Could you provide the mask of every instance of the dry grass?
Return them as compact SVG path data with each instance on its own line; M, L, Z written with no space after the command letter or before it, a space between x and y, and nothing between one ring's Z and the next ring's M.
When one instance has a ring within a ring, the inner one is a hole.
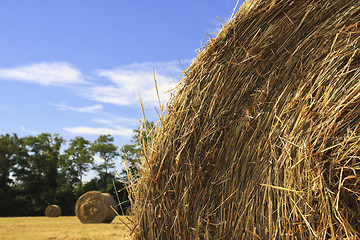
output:
M130 239L129 235L130 232L124 224L120 221L118 216L115 218L111 224L82 224L76 216L66 217L62 216L57 218L39 217L12 217L0 218L0 239L7 240L23 240L27 239L46 240L58 240L62 239L66 240L89 239L93 240ZM121 216L120 218L127 223L129 223L125 216Z
M156 139L148 149L141 178L136 185L131 186L133 200L132 211L137 225L135 239L358 239L360 228L360 100L360 2L339 0L251 0L244 4L231 22L223 27L219 35L210 41L187 70L176 94L168 107L166 117L159 122Z

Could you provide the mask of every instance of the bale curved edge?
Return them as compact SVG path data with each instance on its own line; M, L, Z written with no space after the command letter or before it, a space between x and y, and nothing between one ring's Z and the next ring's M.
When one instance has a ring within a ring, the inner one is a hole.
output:
M186 71L178 89L168 107L166 117L162 119L138 180L132 191L133 203L132 211L137 228L133 239L358 239L360 232L360 109L360 2L337 0L251 0L245 2L232 20L224 26L217 37L210 40Z

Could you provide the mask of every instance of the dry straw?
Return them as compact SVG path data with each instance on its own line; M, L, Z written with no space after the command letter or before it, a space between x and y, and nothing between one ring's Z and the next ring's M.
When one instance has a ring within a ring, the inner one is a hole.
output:
M110 223L115 217L117 215L115 211L118 208L114 199L110 194L106 193L102 193L98 191L90 191L80 196L76 203L75 208L75 213L76 215L82 223Z
M45 216L50 217L57 217L61 216L61 210L60 206L56 205L49 205L45 210Z
M360 228L360 65L359 45L360 2L339 0L253 0L243 4L233 19L223 27L217 37L209 41L186 71L178 90L168 107L166 117L159 122L156 139L146 148L147 154L138 184L132 187L133 207L132 212L135 220L134 239L358 239Z

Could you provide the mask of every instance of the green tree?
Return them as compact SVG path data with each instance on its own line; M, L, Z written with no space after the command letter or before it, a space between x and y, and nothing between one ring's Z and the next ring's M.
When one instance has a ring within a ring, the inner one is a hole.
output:
M154 137L155 124L151 121L145 121L141 126L134 130L134 134L131 140L130 139L130 144L124 145L122 149L120 149L120 155L122 159L126 161L128 165L128 169L131 175L136 179L138 175L138 170L143 161L146 156L146 152L144 152ZM128 182L128 173L125 169L121 174L124 179Z
M65 151L65 153L62 158L61 166L64 172L63 173L64 175L73 186L75 186L78 184L82 185L82 179L85 173L89 170L93 163L94 159L90 150L91 143L87 140L82 137L77 137L74 139L70 140L70 146Z
M4 135L1 135L0 138L0 189L5 190L10 188L10 184L12 183L12 179L10 179L10 171L13 165L15 165L14 158L15 152L16 154L15 144L13 138L17 137L16 135L12 136L8 134Z
M21 144L20 145L21 139L15 134L11 135L8 134L0 136L0 204L0 216L12 216L17 214L17 209L15 199L16 194L14 190L15 187L15 183L11 175L18 158L26 152L20 150Z
M58 166L60 155L60 149L64 140L57 134L53 135L46 133L44 133L37 136L29 136L24 138L19 143L23 146L18 148L19 149L16 160L16 164L13 169L13 175L16 181L16 190L17 194L16 201L24 203L22 205L25 215L41 214L46 206L52 202L56 201L56 192L58 185ZM25 150L26 152L21 152Z
M93 153L94 154L99 154L100 158L103 162L93 167L98 173L100 179L105 179L103 180L107 183L111 183L115 176L114 171L111 171L111 169L114 169L114 159L119 156L118 147L114 145L114 138L109 135L100 135L96 141L91 145L90 149Z

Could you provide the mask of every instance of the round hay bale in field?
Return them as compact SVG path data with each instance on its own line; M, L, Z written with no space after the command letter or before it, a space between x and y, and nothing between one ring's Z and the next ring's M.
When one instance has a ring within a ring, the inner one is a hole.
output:
M217 37L209 41L186 71L177 91L167 108L165 118L159 121L155 139L148 148L140 178L132 191L136 211L132 213L138 226L135 232L135 239L355 239L360 235L360 26L360 1L326 0L251 0L245 2L231 21L223 27Z
M50 217L59 217L61 214L61 210L60 206L56 205L49 205L45 210L45 216Z
M76 203L75 208L75 213L76 215L82 223L109 223L113 220L116 215L114 209L117 210L117 205L115 201L111 195L107 193L102 193L98 191L90 191L80 196Z

